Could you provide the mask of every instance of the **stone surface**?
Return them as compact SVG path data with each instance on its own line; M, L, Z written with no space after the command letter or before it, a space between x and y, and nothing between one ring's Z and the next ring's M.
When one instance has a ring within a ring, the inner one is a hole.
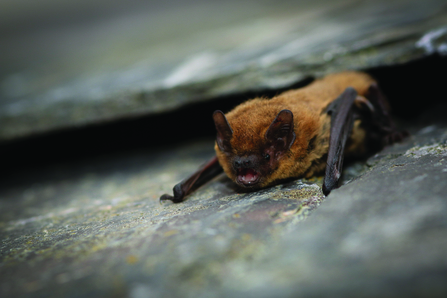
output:
M447 12L444 0L410 0L362 2L352 0L336 1L219 1L153 1L122 3L118 1L80 2L76 5L50 0L39 2L40 6L18 6L14 0L0 2L0 11L2 54L0 58L0 142L41 133L169 111L190 103L213 99L220 96L255 90L285 87L309 77L346 69L361 69L407 62L435 52L445 55L447 51Z
M320 180L291 182L253 193L240 193L228 178L220 176L202 187L181 204L160 204L157 198L212 155L212 140L156 150L50 167L35 173L23 173L20 179L0 191L0 241L0 297L298 297L330 296L335 297L446 297L447 257L445 250L447 239L447 125L440 122L411 128L412 136L402 143L389 147L356 168L354 178L325 198L319 189Z
M321 177L295 181L251 193L243 193L223 174L200 188L182 204L160 204L158 198L213 155L213 140L208 138L162 147L158 139L149 150L129 150L118 153L111 148L129 137L113 139L118 124L109 131L78 130L78 134L91 133L85 140L80 134L69 146L82 142L84 153L89 151L89 138L102 139L100 133L110 133L111 139L96 151L106 150L106 154L75 155L76 147L60 153L62 134L30 141L27 148L12 147L1 156L8 162L0 186L0 297L318 297L447 297L447 257L447 129L445 104L430 110L418 120L409 116L411 137L380 152L366 161L353 164L344 170L344 185L325 198L320 191ZM177 6L167 8L161 4L151 11L143 9L139 2L130 1L123 18L119 1L109 1L110 10L91 23L79 26L89 16L74 9L70 25L53 27L66 16L62 13L67 7L49 0L43 0L52 10L26 6L27 13L14 20L18 2L2 1L0 24L14 25L0 31L2 46L1 68L0 139L4 140L69 127L164 111L193 102L254 89L277 88L298 81L307 76L348 68L364 68L402 63L435 52L442 54L446 52L445 5L442 1L325 2L321 7L316 1L300 2L231 2L216 3L173 1ZM408 105L422 98L423 105L408 110L415 111L446 97L440 79L427 73L433 66L410 72L422 79L396 84L399 77L389 70L386 89L397 104ZM84 1L89 11L98 12L103 2ZM165 31L147 30L148 40L140 38L143 31L158 24ZM36 24L34 31L22 35L30 25ZM167 129L157 123L151 122L153 129ZM439 63L438 71L445 62L432 59L430 63ZM39 147L37 143L50 140L49 145ZM38 167L26 166L34 158ZM47 20L47 27L38 20L39 16ZM155 138L166 138L161 131ZM79 159L70 162L72 154ZM132 137L145 137L145 132Z

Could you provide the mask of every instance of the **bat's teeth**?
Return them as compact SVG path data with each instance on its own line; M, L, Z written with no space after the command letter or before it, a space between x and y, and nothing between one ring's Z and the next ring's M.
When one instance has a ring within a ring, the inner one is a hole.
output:
M250 185L254 184L258 181L259 175L255 170L251 169L242 169L238 174L238 180L244 184L246 185Z

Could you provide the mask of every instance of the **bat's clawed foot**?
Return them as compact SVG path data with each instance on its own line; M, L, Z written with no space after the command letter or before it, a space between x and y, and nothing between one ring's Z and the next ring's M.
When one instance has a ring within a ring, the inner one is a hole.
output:
M397 130L391 132L385 136L383 138L383 144L384 146L391 145L397 142L400 142L405 138L409 136L409 133L406 131L397 131Z

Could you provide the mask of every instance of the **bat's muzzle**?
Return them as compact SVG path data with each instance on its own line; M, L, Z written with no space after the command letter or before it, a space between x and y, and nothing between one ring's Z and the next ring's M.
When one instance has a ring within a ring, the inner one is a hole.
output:
M256 185L259 181L260 177L260 175L256 170L249 168L241 168L243 169L238 169L237 174L237 182L241 185L245 187L252 187Z

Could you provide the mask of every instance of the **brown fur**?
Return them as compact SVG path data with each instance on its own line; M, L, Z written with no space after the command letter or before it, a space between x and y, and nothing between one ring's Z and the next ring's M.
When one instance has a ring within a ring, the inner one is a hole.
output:
M296 138L293 144L286 154L282 156L278 166L259 186L264 187L273 184L277 181L289 178L310 177L323 171L326 165L324 158L328 151L328 146L330 130L330 117L323 110L348 87L354 87L360 96L364 96L371 84L375 82L368 74L357 72L344 72L327 76L301 89L291 90L269 99L256 98L248 101L238 106L226 115L228 121L233 131L233 136L231 140L232 154L242 156L256 153L262 147L267 129L280 111L286 109L292 111L294 116L294 130ZM354 126L353 132L346 149L347 153L359 151L364 151L364 145L365 133L357 121ZM232 170L228 155L222 152L216 143L215 148L218 159L225 172L233 180L237 179Z

